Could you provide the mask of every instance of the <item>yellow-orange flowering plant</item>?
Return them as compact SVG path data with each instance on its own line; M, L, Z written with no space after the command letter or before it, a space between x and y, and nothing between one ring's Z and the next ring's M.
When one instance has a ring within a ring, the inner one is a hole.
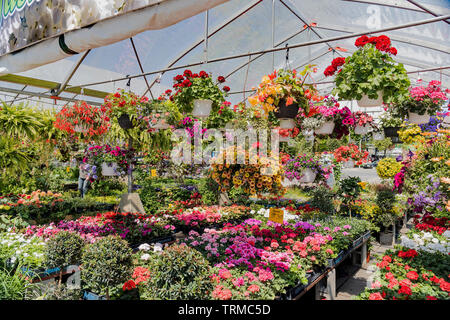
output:
M271 155L266 156L256 153L248 152L240 147L230 146L218 155L211 166L211 177L219 186L219 191L226 192L233 188L241 188L247 195L259 195L265 193L281 196L285 193L285 189L281 183L284 173L278 157ZM244 164L237 164L238 155L244 155L245 152L245 160ZM227 156L230 156L234 157L234 164L227 163Z
M257 89L256 94L248 98L249 103L254 106L259 105L263 110L263 116L267 118L271 112L279 113L281 108L286 108L290 106L297 106L297 110L302 109L305 113L309 113L309 99L319 99L317 92L313 85L305 84L306 79L315 69L313 65L308 65L299 73L295 70L287 70L281 69L263 77L262 80Z

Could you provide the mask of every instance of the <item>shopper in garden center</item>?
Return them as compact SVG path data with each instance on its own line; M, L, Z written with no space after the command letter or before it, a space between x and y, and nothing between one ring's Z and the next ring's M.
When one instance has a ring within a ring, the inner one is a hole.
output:
M90 173L87 169L91 166L87 163L82 162L82 156L80 155L76 157L76 158L79 163L79 172L78 185L78 189L80 193L81 198L84 198L85 194L86 194L90 184Z

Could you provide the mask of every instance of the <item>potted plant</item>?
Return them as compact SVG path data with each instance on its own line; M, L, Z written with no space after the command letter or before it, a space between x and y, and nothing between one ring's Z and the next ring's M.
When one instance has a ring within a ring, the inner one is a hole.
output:
M387 186L382 186L377 191L376 205L378 206L379 210L378 218L383 228L380 232L380 245L392 245L394 235L393 231L389 231L389 227L392 227L395 223L397 219L395 208L396 198L396 194L392 189Z
M110 235L99 239L95 242L86 246L83 252L81 262L81 279L85 288L97 294L105 295L108 300L110 299L110 290L116 286L123 284L131 277L132 265L132 251L129 247L127 241L123 240L119 237Z
M72 105L63 107L55 116L54 126L58 129L66 132L70 134L80 133L85 137L89 137L89 138L101 136L108 130L110 120L106 108L102 107L101 108L89 105L85 102L81 101Z
M44 263L47 268L59 268L59 278L58 285L61 286L63 268L73 265L78 265L81 260L82 250L84 246L84 241L78 234L67 231L61 231L47 241L44 253Z
M401 95L405 95L410 84L406 71L403 65L395 62L391 55L397 55L397 50L391 46L391 42L388 36L382 35L375 37L369 37L364 35L356 39L355 46L359 48L350 56L344 59L340 57L333 60L331 65L326 68L324 72L324 76L331 76L337 73L334 80L336 86L333 90L333 93L338 95L340 99L347 100L358 100L359 107L368 107L379 106L383 103L389 103L397 100Z
M380 124L384 131L385 136L391 138L398 138L398 131L403 123L403 119L401 115L395 110L392 108L388 108L387 111L380 115Z
M368 133L370 128L374 126L374 122L373 117L364 112L358 111L354 113L353 114L355 121L354 133L359 135L363 135Z
M126 91L123 89L119 89L119 91L113 94L106 96L104 102L103 106L109 110L110 117L117 119L118 122L121 128L126 129L131 129L136 126L138 110L143 108L143 104L148 102L148 98L144 96L145 97L139 97L134 93L130 91Z
M308 100L315 96L316 91L312 85L307 85L304 83L306 79L313 70L312 65L308 65L299 73L295 70L287 70L281 69L263 77L261 82L258 87L256 94L248 98L251 105L260 105L263 111L263 116L267 118L272 115L276 118L280 119L280 127L287 129L292 129L295 125L295 118L300 110L307 113L309 112L309 105Z
M347 146L342 146L334 151L334 155L337 162L343 162L344 167L348 168L352 168L356 165L360 165L366 161L368 154L367 150L363 152L354 144L350 144Z
M424 124L429 122L431 116L436 115L436 112L440 111L444 103L447 99L447 95L441 88L441 82L434 80L429 82L427 86L417 86L409 88L409 95L397 104L392 105L403 116L407 116L410 122L416 124Z
M225 100L226 93L230 91L230 89L227 85L220 89L219 84L224 83L226 79L222 76L219 76L216 84L212 79L211 75L202 70L198 74L186 69L183 73L174 77L174 82L173 86L175 93L169 96L169 99L177 104L182 112L191 113L194 117L207 118L213 110L217 111Z
M169 129L172 125L176 125L182 117L182 115L179 110L176 104L166 98L172 91L169 89L162 95L157 99L151 100L144 104L144 108L139 110L138 111L138 119L143 119L147 126L148 130L160 130Z
M86 149L84 157L83 162L90 164L93 172L91 178L95 179L96 168L101 168L102 176L114 176L123 175L128 172L129 164L129 154L130 150L116 146L114 147L107 144L103 145L99 145L91 146Z
M306 154L302 154L288 160L284 165L284 170L286 178L291 181L295 179L301 183L311 183L315 181L318 174L322 174L323 172L322 167L317 159Z

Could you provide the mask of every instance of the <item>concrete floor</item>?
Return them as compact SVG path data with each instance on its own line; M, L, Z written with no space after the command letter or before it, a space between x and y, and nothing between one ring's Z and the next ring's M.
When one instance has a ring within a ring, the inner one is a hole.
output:
M362 181L365 181L371 183L381 183L381 180L377 174L376 169L374 168L367 169L361 168L354 168L348 169L348 168L342 170L342 178L350 177L354 177L356 176L360 177Z
M354 296L362 292L366 287L370 287L376 268L376 263L377 261L376 256L381 255L388 249L393 249L393 245L389 246L381 246L378 242L374 242L371 251L370 259L368 264L364 267L359 268L356 273L352 276L337 290L336 295L336 300L352 300ZM404 225L400 231L401 234L403 234L413 227L412 218ZM324 297L328 300L329 298L327 294L324 294Z

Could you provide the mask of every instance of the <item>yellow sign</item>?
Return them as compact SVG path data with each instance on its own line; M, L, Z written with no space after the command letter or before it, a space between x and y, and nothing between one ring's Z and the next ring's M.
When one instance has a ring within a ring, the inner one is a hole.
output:
M269 221L272 221L278 223L283 224L284 220L284 212L282 209L270 208L269 215Z
M151 169L151 176L153 177L157 177L157 170L155 169Z

